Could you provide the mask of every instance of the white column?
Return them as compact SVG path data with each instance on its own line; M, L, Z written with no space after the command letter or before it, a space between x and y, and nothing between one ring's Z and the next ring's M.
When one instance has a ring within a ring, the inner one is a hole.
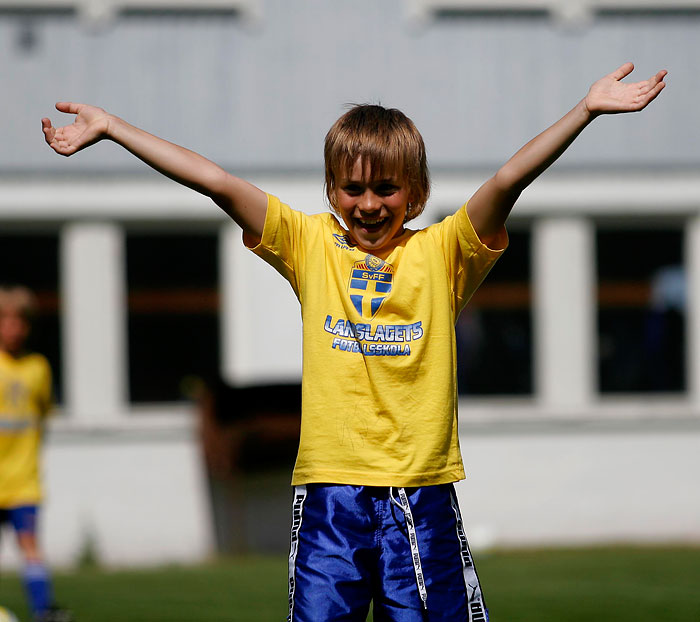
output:
M535 385L539 400L549 411L574 412L588 406L594 399L595 378L596 334L594 286L594 242L592 225L583 218L567 217L544 217L535 223L532 240L534 272L535 364Z
M696 216L688 221L685 232L685 256L687 297L686 314L686 322L687 336L686 343L687 387L690 400L694 406L700 407L700 216Z
M61 240L61 279L62 283L65 386L68 410L77 419L93 423L116 417L124 409L126 401L126 364L125 293L123 235L120 226L108 223L77 223L68 225L63 230Z
M228 382L239 385L274 382L299 382L301 377L301 317L299 304L288 282L270 266L243 246L241 229L231 222L222 228L220 242L222 365L222 375Z
M242 232L234 223L229 223L221 227L219 235L219 267L220 281L219 285L220 297L220 327L221 343L220 352L221 359L220 363L221 375L228 382L235 384L237 363L236 358L237 349L242 347L241 339L245 341L245 333L237 334L236 325L242 320L236 317L236 278L235 274L236 254L236 244L242 244ZM244 295L241 290L238 295Z

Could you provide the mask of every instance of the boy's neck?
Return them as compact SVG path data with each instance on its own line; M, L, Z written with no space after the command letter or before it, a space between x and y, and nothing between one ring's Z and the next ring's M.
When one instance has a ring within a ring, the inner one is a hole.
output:
M21 348L16 350L12 350L8 349L1 344L0 345L0 353L3 353L8 356L14 359L18 359L22 357L26 353L24 349L25 348Z
M366 253L378 256L387 255L394 249L398 241L403 236L410 230L403 226L402 226L395 236L388 240L381 247L370 249L366 248L353 239L350 233L339 219L337 219L340 226L349 239L351 239L354 247Z

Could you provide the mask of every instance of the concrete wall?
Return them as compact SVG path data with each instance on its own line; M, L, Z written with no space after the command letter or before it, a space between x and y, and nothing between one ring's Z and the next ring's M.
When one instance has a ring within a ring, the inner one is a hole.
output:
M476 549L513 546L540 546L615 543L700 543L700 501L696 492L700 460L700 423L681 419L645 422L603 419L558 424L539 420L507 421L463 424L460 440L468 476L456 486L470 543ZM55 566L71 566L87 555L108 566L125 566L184 563L205 559L213 552L211 515L198 449L188 434L161 433L144 435L106 434L73 435L57 434L48 446L45 459L48 495L41 530L48 561ZM249 546L256 550L283 554L287 543L289 512L288 473L279 473L266 481L268 493L253 493L247 500L238 529L246 531ZM18 566L17 550L9 537L4 539L0 552L4 567ZM500 407L489 404L488 409L497 417Z
M169 416L168 425L142 425L137 429L114 428L71 430L60 422L52 426L44 454L44 465L46 497L41 516L41 538L48 562L57 566L72 566L87 560L112 567L200 561L213 555L212 524L204 469L197 440L193 413L180 413L178 417ZM16 566L19 561L13 538L5 537L0 554L4 565Z
M617 422L604 420L598 423L584 422L562 424L526 422L496 426L489 424L466 429L460 439L468 476L457 488L468 536L475 548L499 546L539 546L614 543L700 543L700 500L696 492L696 477L700 467L700 426L697 421Z

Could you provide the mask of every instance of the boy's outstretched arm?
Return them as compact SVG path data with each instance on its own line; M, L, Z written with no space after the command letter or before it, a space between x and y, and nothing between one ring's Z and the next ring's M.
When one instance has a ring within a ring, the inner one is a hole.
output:
M77 103L59 102L55 107L61 112L77 115L73 123L63 127L53 127L49 118L42 119L42 128L47 144L60 155L69 156L103 139L109 139L119 144L150 166L168 177L209 197L237 222L251 240L259 239L262 233L267 207L267 198L264 192L246 181L231 175L212 162L196 153L150 134L97 107Z
M588 124L599 115L640 111L656 98L665 86L663 80L667 73L664 69L649 79L638 83L622 83L622 79L631 73L634 67L629 61L613 72L594 83L585 97L569 112L553 125L526 144L490 179L481 186L470 200L467 207L470 219L481 240L487 245L497 238L515 202L523 190L561 155Z

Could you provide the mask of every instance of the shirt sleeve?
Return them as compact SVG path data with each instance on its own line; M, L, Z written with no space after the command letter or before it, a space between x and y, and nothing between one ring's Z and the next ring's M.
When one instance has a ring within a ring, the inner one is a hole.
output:
M456 213L449 216L433 227L434 234L438 237L443 250L446 268L452 284L455 310L458 314L466 304L508 245L508 235L504 227L495 244L496 248L491 248L482 243L475 231L467 213L466 202Z
M277 270L291 285L298 297L299 296L300 282L299 284L300 264L303 260L302 247L302 239L307 218L305 214L292 209L274 196L268 194L268 202L264 226L260 242L256 245L251 246L244 241L249 249Z

